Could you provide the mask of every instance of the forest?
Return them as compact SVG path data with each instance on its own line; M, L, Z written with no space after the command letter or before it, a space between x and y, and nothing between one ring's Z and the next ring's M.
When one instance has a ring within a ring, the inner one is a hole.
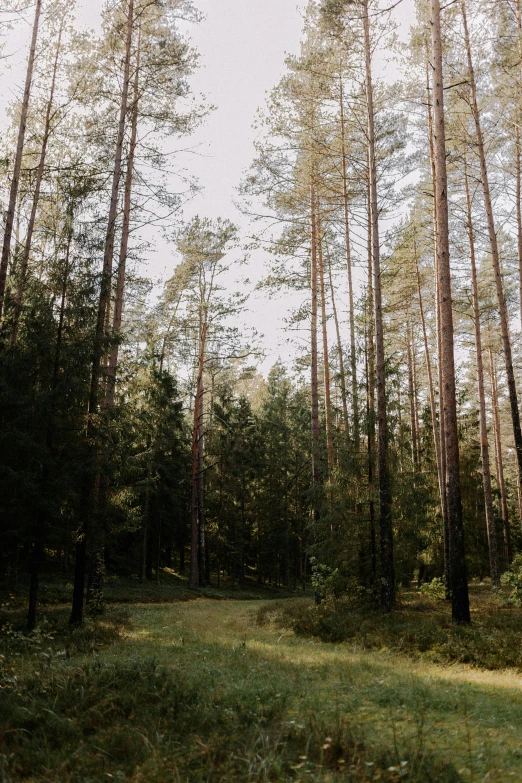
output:
M522 0L310 0L301 6L301 40L253 118L253 152L236 189L234 215L225 198L221 218L205 211L205 188L183 155L219 107L192 86L202 63L192 33L205 20L196 0L105 0L96 32L79 24L82 10L66 0L3 0L0 10L0 68L6 104L0 160L0 782L23 781L317 781L522 781L522 431L519 396L522 392ZM260 299L269 304L285 338L276 349L248 320ZM14 40L23 55L23 73L10 71Z

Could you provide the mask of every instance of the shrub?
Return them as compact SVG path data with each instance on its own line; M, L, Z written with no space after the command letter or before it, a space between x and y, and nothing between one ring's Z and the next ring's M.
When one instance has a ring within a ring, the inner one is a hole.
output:
M522 554L517 554L513 560L510 569L503 574L501 578L501 583L506 586L512 588L508 601L513 605L518 607L522 606Z

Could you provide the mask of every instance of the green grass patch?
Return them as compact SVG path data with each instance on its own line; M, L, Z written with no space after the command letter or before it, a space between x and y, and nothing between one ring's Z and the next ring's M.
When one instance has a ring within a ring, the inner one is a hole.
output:
M308 597L262 605L257 614L257 622L261 625L271 621L281 628L290 628L299 636L315 637L327 642L348 642L355 648L367 650L389 650L440 663L463 663L491 670L510 668L522 669L522 609L507 605L501 592L493 596L487 586L474 584L471 588L472 622L470 626L456 626L451 623L450 608L447 602L431 598L423 592L406 591L401 594L396 611L388 615L360 606L348 598L326 601L317 607Z
M270 622L258 626L255 617L276 606L271 602L212 601L202 598L193 601L130 607L123 616L120 607L109 607L105 617L87 626L84 633L99 640L66 652L57 614L49 650L45 641L32 647L14 639L4 645L19 645L0 670L0 781L61 781L79 783L118 780L140 783L248 781L287 781L291 783L326 783L334 781L436 783L522 780L522 681L514 675L423 663L389 652L355 651L347 644L326 644Z

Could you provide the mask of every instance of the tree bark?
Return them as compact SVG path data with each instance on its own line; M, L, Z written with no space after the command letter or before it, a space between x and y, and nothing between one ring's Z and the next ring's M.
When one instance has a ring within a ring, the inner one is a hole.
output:
M434 136L429 69L429 57L426 53L426 79L427 101L428 137L433 193L433 222L435 253L434 264L435 298L436 327L437 339L437 361L439 400L439 431L440 453L440 476L442 484L441 497L441 507L443 526L444 570L446 589L446 600L451 598L450 576L449 529L448 502L446 488L446 448L444 410L444 390L442 368L442 332L440 327L441 319L441 300L439 286L438 255L437 244L437 201L435 191L435 182L436 178L435 163Z
M477 387L479 403L479 416L481 455L486 522L489 549L490 571L491 580L494 587L500 587L500 575L498 559L498 546L493 506L486 411L482 343L480 319L480 310L475 251L475 240L472 213L472 204L469 187L466 158L464 158L464 179L466 195L467 215L467 225L469 241L473 299L473 312L475 335L477 381Z
M25 83L15 157L9 197L0 263L0 321L1 323L4 304L4 299L12 236L23 154L28 112L33 74L39 23L42 0L36 0L36 3Z
M109 408L114 405L115 390L119 348L119 339L121 328L126 272L126 265L130 232L131 200L137 135L139 91L140 45L140 36L138 36L138 43L135 74L133 90L133 96L131 120L131 131L127 161L127 165L124 189L124 198L121 241L119 257L112 330L113 343L110 353L108 367L105 405Z
M435 452L441 509L441 515L444 520L445 508L444 510L445 502L444 479L442 472L441 463L440 433L437 420L437 414L433 376L427 333L422 294L416 242L414 237L414 254L419 302L419 308L421 319L425 357L428 377L430 407L434 445Z
M507 565L511 562L512 557L510 529L506 487L503 464L503 460L498 399L498 394L496 372L492 349L489 347L489 368L491 388L492 406L492 414L494 429L497 483L499 491L499 495L500 515L502 520L504 540L504 558Z
M328 470L328 479L331 484L333 477L334 463L335 459L334 454L334 448L332 436L332 413L329 359L327 324L326 301L325 283L324 274L324 263L322 245L322 239L321 220L319 216L318 221L318 235L317 240L318 244L317 249L321 304L323 353L324 373L325 399L325 416Z
M317 283L318 272L317 249L317 232L316 199L313 183L310 190L311 228L311 404L312 463L312 476L314 487L314 517L318 520L318 501L317 492L321 479L319 448L320 429L319 422L318 368L317 331L318 288Z
M411 344L411 326L409 321L406 328L407 334L407 349L408 371L409 402L410 410L411 436L411 441L412 461L413 471L415 474L418 464L418 450L417 425L415 411L414 379Z
M372 232L372 250L374 297L376 364L378 439L380 555L381 609L385 612L391 612L395 602L395 585L393 553L392 503L387 451L388 447L384 345L380 258L379 222L374 117L373 92L371 66L371 50L368 0L365 0L363 13L368 121L368 133L370 196Z
M330 291L332 303L332 308L336 332L338 355L339 362L340 384L341 399L343 411L343 423L345 432L349 433L349 427L348 410L346 388L346 378L339 322L335 298L335 294L332 275L331 261L328 253L328 268Z
M134 17L134 0L129 0L127 15L125 52L123 78L115 153L107 228L105 239L102 273L97 315L93 345L93 353L87 415L87 440L92 440L95 435L94 417L98 409L101 367L104 345L105 325L109 307L119 188L121 174L125 124L128 107L128 97L130 77L130 66ZM77 553L77 561L78 567L75 571L75 586L73 598L73 608L70 620L71 624L81 623L83 613L87 536L91 536L91 518L96 502L98 480L94 480L89 487L89 478L86 476L83 494L84 510L84 519L79 530L79 541L81 545ZM100 474L97 470L96 477Z
M342 74L340 74L340 103L341 125L342 165L343 198L344 220L344 232L348 282L349 302L350 346L350 360L352 395L353 429L354 448L357 453L360 447L360 437L359 428L357 366L355 335L355 318L353 284L351 250L350 225L347 165L343 85Z
M367 244L368 314L366 344L366 366L367 392L367 417L368 475L370 545L371 553L371 582L373 586L376 582L377 574L377 547L375 517L374 488L375 448L375 356L374 333L374 297L372 279L373 274L372 267L372 227L370 183L369 173L370 169L368 164L367 201Z
M477 148L480 164L482 186L487 222L491 256L495 279L497 298L506 371L516 454L518 467L519 482L522 487L522 433L515 378L513 365L507 306L504 290L498 245L488 175L487 165L477 97L476 83L468 28L465 1L461 1L461 9L464 29L470 87L472 112L475 125Z
M51 120L59 59L64 21L63 17L59 29L56 54L53 67L49 98L47 102L42 143L39 162L37 169L31 209L19 273L19 280L15 300L10 342L12 346L16 345L24 291L25 287L36 217L45 166L47 149L51 128Z
M437 223L437 259L440 311L442 389L446 461L446 486L449 538L449 569L452 605L452 618L454 623L470 623L470 615L462 513L455 377L454 354L454 340L450 262L449 257L449 226L446 162L446 150L441 30L440 21L440 0L431 0L432 61L434 70L434 136L435 192Z
M201 316L199 340L198 363L196 390L193 418L191 489L191 543L189 589L197 590L200 585L200 536L199 513L199 469L200 461L199 442L200 438L203 396L203 377L208 324Z

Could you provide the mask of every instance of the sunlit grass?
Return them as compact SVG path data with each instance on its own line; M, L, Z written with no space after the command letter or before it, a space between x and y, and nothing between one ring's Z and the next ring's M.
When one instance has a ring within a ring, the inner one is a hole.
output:
M276 781L417 781L522 781L522 678L514 672L483 671L462 665L446 667L411 659L388 651L358 651L346 644L325 644L270 625L260 626L254 621L262 601L214 601L200 599L176 604L143 605L130 608L131 624L121 639L88 655L76 654L69 659L56 658L36 677L25 657L21 679L30 681L33 710L48 697L46 708L57 713L59 720L51 730L65 735L56 749L47 735L21 741L16 734L9 737L9 750L20 759L4 763L12 779L82 781L86 780L179 781L271 780ZM86 711L93 710L92 726L76 709L73 697L60 708L63 691L70 687L92 689ZM149 695L154 689L165 690L165 704ZM176 713L167 713L171 700L177 700ZM33 681L42 678L47 695ZM4 712L1 723L5 731L8 721ZM114 723L105 715L113 708Z

